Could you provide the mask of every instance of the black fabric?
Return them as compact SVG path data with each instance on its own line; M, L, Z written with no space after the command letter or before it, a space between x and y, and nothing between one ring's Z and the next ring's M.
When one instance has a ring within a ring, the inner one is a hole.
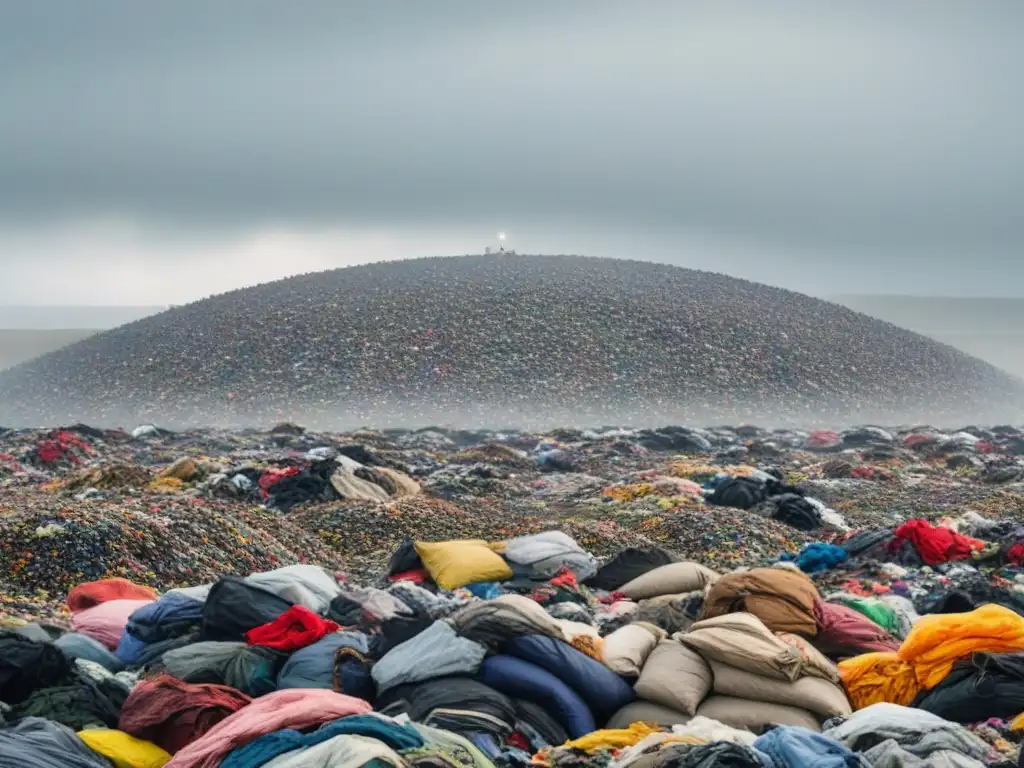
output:
M34 690L64 684L70 680L72 673L72 662L60 649L51 643L38 642L12 631L1 631L0 636L0 701L13 705L21 702L29 696Z
M419 569L423 567L422 561L415 548L414 541L407 536L391 556L388 565L387 575L391 576L396 574Z
M366 466L387 466L387 463L374 453L361 444L349 444L347 445L339 445L333 446L338 453L346 457Z
M763 762L751 748L738 744L722 741L718 741L707 744L695 746L687 745L671 745L659 751L652 768L763 768Z
M60 723L76 731L87 727L100 725L112 728L117 728L121 710L129 692L127 687L113 679L97 682L78 672L68 685L38 689L12 709L11 716L13 720L28 717L40 717Z
M516 720L529 726L546 740L548 745L557 746L562 744L569 739L568 734L559 722L555 719L541 706L532 702L517 698L512 700L516 709Z
M345 594L341 594L332 599L325 617L344 627L355 627L366 628L366 618L362 604Z
M592 588L614 591L630 581L656 568L678 561L680 559L668 551L654 546L650 548L628 548L618 553L610 560L601 566L594 576L584 581L585 585Z
M142 651L134 663L128 666L132 668L141 669L160 661L161 657L168 651L194 643L200 639L197 631L189 634L160 641L147 645Z
M226 576L217 581L211 589L204 606L201 634L201 640L232 641L244 641L246 632L254 628L273 621L290 608L292 603L270 592L245 582L240 576Z
M803 531L814 530L821 527L821 515L817 508L800 495L788 493L773 500L775 510L772 517L777 520Z
M842 548L852 557L863 555L868 555L873 551L883 547L893 539L892 531L887 529L863 529L858 531L841 543Z
M1024 654L995 654L982 652L973 654L971 659L957 662L953 669L939 685L929 691L920 693L911 706L930 712L953 722L968 723L980 722L992 718L1010 720L1024 710Z
M755 507L767 498L767 492L764 484L754 479L743 477L731 477L720 481L708 500L710 504L746 510Z
M284 477L270 487L268 503L272 506L286 512L302 504L331 501L340 498L331 483L330 478L340 465L332 459L314 463L310 468L295 475Z
M398 616L384 622L380 625L378 633L371 638L371 652L374 658L379 659L393 648L423 632L434 623L434 619L426 616L418 616L410 617Z
M405 713L415 722L425 722L434 711L440 709L460 710L481 713L504 723L511 732L517 716L516 706L510 698L479 681L463 677L442 677L422 683L401 685L384 692L376 701L377 710L389 716Z

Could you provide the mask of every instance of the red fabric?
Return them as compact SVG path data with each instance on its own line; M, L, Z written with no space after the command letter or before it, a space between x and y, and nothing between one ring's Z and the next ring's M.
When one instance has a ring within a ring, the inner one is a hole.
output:
M136 584L124 578L114 577L80 584L71 589L68 594L67 603L72 613L78 613L108 601L124 599L129 600L155 600L158 596L153 589Z
M518 748L529 753L533 751L533 748L525 736L517 732L515 732L506 739L506 745L509 746Z
M830 430L819 430L812 433L807 441L807 445L811 447L831 447L840 444L840 437L837 432Z
M823 653L834 658L844 658L871 652L886 652L899 650L899 641L861 613L847 606L815 600L814 613L819 632L812 642L814 646Z
M903 442L903 446L910 448L920 445L927 444L934 441L934 439L931 435L916 433L907 436Z
M872 466L860 466L852 468L851 477L858 479L877 480L890 481L895 479L895 475L891 471Z
M39 462L45 464L53 464L65 458L76 464L82 461L75 453L75 449L88 454L94 453L93 449L86 443L81 440L73 433L62 431L57 431L47 438L38 442L36 448L36 457Z
M555 577L550 580L550 584L557 586L578 589L578 583L574 573L568 568L563 566Z
M269 491L269 488L286 477L298 474L301 470L297 467L289 467L281 469L270 469L263 473L258 481L259 488L265 493Z
M927 520L917 519L906 522L894 531L896 539L905 539L911 541L923 561L929 565L937 565L953 560L967 559L971 552L984 546L984 542L964 536L948 528L942 527L933 527Z
M120 730L142 739L150 741L172 754L198 739L215 725L253 701L250 697L228 686L205 684L189 684L168 675L162 675L153 679L140 681L129 694L122 709L118 726Z
M338 631L341 627L334 622L322 618L305 606L294 605L273 621L250 630L246 635L248 644L263 646L283 651L293 651L309 645L321 639L326 635Z
M1016 565L1024 565L1024 542L1018 542L1011 547L1007 554L1009 560Z
M407 581L420 585L424 584L430 576L424 569L418 569L400 572L389 576L388 579L391 582Z
M978 441L975 445L976 451L982 454L992 454L995 450L994 444L988 441Z

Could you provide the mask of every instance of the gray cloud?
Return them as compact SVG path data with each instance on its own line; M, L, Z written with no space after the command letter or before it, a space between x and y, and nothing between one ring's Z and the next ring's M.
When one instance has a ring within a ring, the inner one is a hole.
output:
M904 258L900 287L913 288L914 265L943 263L947 291L982 265L1024 279L1019 257L1024 240L1024 112L1016 79L1024 64L1019 38L1024 6L1014 0L972 4L934 0L896 4L875 0L840 5L815 2L616 2L500 3L386 0L287 4L265 0L140 4L130 0L67 4L39 0L0 5L0 225L40 226L57 219L113 215L174 228L248 231L264 227L405 227L428 221L455 230L494 225L579 232L598 225L663 237L664 251L682 234L793 249L785 271L827 268L839 288L854 269L883 267ZM754 248L733 272L750 273L758 258Z

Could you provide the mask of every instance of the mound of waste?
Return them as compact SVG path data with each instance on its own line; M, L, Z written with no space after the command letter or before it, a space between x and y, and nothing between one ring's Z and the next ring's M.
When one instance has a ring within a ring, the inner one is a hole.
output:
M0 424L59 424L82 418L103 425L167 418L177 426L254 423L298 417L310 424L423 426L431 423L507 425L714 422L752 418L800 423L919 418L998 419L1024 407L1024 383L989 365L921 336L818 299L721 275L641 262L566 256L499 255L409 260L309 274L209 298L106 332L0 374Z
M1021 533L974 515L938 527L917 519L891 529L860 529L810 544L765 566L723 572L660 547L629 547L602 559L556 528L501 540L408 538L383 557L379 578L358 584L311 563L227 575L163 593L123 577L77 583L67 594L64 622L5 621L0 627L0 759L4 764L101 768L111 765L244 768L360 765L505 767L644 766L1015 766L1024 715L1024 599L1012 579L1020 568L996 570Z

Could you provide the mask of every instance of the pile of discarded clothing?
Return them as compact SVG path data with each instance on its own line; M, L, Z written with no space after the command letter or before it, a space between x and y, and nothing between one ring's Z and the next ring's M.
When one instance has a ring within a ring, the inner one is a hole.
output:
M966 727L991 718L1009 722L1024 710L1024 617L994 603L968 612L912 616L908 632L884 630L877 621L885 613L844 593L826 598L794 563L722 573L658 547L628 548L601 562L563 531L552 530L503 540L407 540L393 552L380 581L358 586L316 565L299 564L162 593L121 578L81 583L68 594L69 628L33 623L0 631L0 766L228 766L232 768L358 765L379 760L396 768L450 766L782 766L1002 765L1010 755Z

